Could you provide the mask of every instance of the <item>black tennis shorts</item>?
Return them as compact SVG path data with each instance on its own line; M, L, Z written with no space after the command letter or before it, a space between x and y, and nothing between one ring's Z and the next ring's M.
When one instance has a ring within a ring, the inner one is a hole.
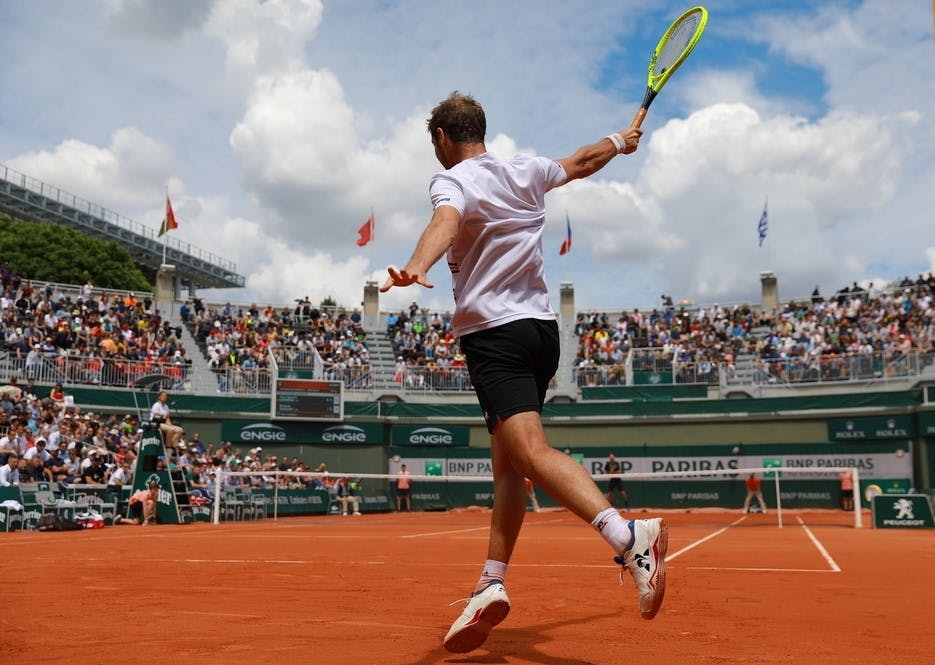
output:
M549 384L557 369L560 352L559 334L557 322L553 320L523 319L489 329L471 333L460 338L461 349L466 356L469 373L490 433L498 420L504 420L517 413L529 411L541 412Z

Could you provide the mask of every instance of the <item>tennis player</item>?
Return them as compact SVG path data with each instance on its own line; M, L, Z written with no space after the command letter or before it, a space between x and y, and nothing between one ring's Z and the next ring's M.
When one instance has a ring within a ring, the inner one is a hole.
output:
M482 645L491 629L505 618L511 606L504 586L506 569L525 516L524 476L601 533L636 583L643 618L653 619L661 604L665 589L666 524L660 519L626 521L610 504L580 463L550 447L539 418L548 386L558 366L559 335L544 276L541 236L545 220L544 197L548 190L596 173L617 155L635 152L642 132L637 127L617 132L560 160L520 155L504 161L487 152L485 145L486 119L483 109L472 97L455 92L433 109L427 124L437 159L445 169L432 177L429 194L435 211L405 268L388 267L389 276L380 291L416 284L432 288L426 273L446 253L452 276L456 307L451 326L461 345L492 440L492 457L495 493L487 562L464 612L455 620L443 643L452 652L468 652Z

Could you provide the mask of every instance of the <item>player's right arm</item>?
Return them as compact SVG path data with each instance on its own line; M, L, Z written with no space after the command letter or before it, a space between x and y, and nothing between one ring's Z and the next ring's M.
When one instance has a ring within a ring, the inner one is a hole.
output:
M419 240L415 250L406 267L400 270L393 266L388 267L389 276L380 291L385 292L394 286L408 286L415 283L428 288L434 287L427 279L427 274L430 269L446 252L456 237L462 216L457 208L447 205L439 205L435 210L431 220Z
M602 169L616 154L630 154L637 150L639 139L643 133L639 128L631 127L616 133L622 144L619 148L611 138L606 137L593 144L581 147L570 156L565 158L554 160L564 168L567 176L566 183L576 179L587 177Z

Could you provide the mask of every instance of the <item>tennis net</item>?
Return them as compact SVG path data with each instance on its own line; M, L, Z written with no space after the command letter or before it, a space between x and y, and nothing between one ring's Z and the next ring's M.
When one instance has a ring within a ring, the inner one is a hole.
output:
M747 497L746 479L752 474L760 479L762 496L768 511L774 514L778 525L783 526L784 511L804 509L841 509L840 473L849 471L853 479L853 525L859 529L863 523L860 474L858 468L840 467L805 468L780 466L765 467L591 475L602 491L607 493L610 479L619 477L631 510L742 509ZM357 509L363 513L397 510L404 502L397 502L396 474L345 472L305 472L270 471L266 472L222 472L217 475L214 490L213 521L335 513L354 509L341 500L336 486L346 478L347 493L356 498ZM490 475L445 475L430 473L409 475L411 510L439 511L474 506L491 507L494 499L493 480ZM559 505L539 489L533 488L539 505L547 509ZM869 494L884 490L869 480L864 489ZM754 497L749 506L754 510L760 507Z

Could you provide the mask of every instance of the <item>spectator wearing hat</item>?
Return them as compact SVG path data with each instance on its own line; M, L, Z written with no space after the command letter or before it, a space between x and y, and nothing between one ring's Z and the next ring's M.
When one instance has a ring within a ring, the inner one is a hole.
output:
M104 485L106 480L106 471L103 465L101 456L96 452L92 452L89 457L90 461L90 465L83 470L83 479L86 484Z
M52 460L52 456L47 449L47 442L45 438L40 437L35 441L35 445L26 450L23 456L27 461L31 460L35 457L39 457L42 463L45 464Z

